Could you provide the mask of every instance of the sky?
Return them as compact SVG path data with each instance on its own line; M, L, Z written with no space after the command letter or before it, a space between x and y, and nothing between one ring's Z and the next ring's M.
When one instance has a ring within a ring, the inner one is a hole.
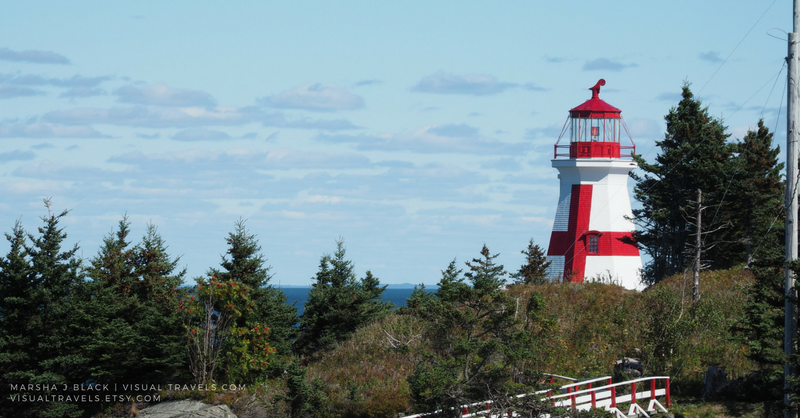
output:
M683 0L665 2L399 1L247 1L229 2L151 1L9 2L0 15L0 228L8 234L17 221L34 234L47 212L42 200L49 197L54 212L71 211L62 221L68 245L77 245L84 260L96 256L103 240L126 215L136 244L151 224L155 225L191 281L217 266L227 248L226 237L240 219L257 238L277 285L310 285L323 255L332 253L341 238L360 278L369 270L385 284L435 284L453 258L461 265L478 255L484 243L509 272L519 269L528 240L547 248L558 197L557 171L551 167L553 148L570 109L591 98L590 88L601 78L607 80L599 97L621 110L638 152L651 163L659 151L654 142L664 137L664 116L677 105L684 82L737 141L762 118L780 144L785 144L786 33L791 31L791 1ZM1 241L0 254L8 252L8 242Z

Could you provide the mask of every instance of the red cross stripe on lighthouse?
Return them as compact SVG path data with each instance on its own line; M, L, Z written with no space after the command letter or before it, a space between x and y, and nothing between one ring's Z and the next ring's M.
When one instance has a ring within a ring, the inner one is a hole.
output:
M589 229L592 205L592 199L593 185L579 184L573 184L571 188L567 231L553 231L548 249L548 256L564 256L564 280L583 282L587 256L639 256L639 251L630 232L593 231Z

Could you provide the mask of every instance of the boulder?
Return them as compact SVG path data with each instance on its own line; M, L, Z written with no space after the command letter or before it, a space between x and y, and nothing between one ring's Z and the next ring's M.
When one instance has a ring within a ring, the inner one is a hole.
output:
M644 367L637 358L624 357L623 359L617 361L614 366L614 375L617 380L625 380L638 378L643 376L644 372Z
M232 412L227 405L210 405L194 400L183 400L181 401L170 401L157 404L140 410L138 417L141 418L238 418Z

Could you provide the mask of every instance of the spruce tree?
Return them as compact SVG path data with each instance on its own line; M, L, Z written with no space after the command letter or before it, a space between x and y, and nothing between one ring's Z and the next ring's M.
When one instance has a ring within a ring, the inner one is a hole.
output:
M13 402L10 395L52 395L63 394L61 386L85 381L88 360L81 351L80 340L76 335L74 306L72 302L82 282L80 263L76 256L78 248L62 249L66 234L58 223L67 213L67 210L57 215L50 212L50 201L44 200L49 214L42 218L43 225L38 228L38 235L26 233L18 223L12 233L5 235L12 245L8 254L3 260L0 275L0 335L4 347L0 359L3 381L0 391L0 414L4 416L27 417L76 417L83 414L78 404L58 401L48 402ZM11 392L11 385L34 384L48 385L40 390ZM59 385L53 389L49 385Z
M546 259L545 251L538 245L534 244L533 238L529 240L528 247L520 252L526 256L525 264L522 265L517 272L511 274L511 278L513 279L515 284L544 284L548 282L546 278L547 270L550 264Z
M730 229L722 227L730 221L730 210L727 206L726 194L732 171L731 163L734 147L726 142L728 135L720 119L711 116L699 100L695 99L687 83L683 86L682 99L665 117L667 129L664 139L655 143L661 150L652 164L646 162L639 156L634 156L643 174L631 173L636 182L634 193L642 207L632 211L640 229L633 235L643 250L653 258L645 268L645 280L652 283L670 275L681 272L690 267L693 261L687 252L689 239L695 231L693 226L688 220L693 214L697 188L703 192L703 205L709 207L708 222L704 222L705 259L709 260L713 268L728 267L720 264L729 260L722 256L727 250L724 246L715 244L723 242Z
M223 281L234 280L246 285L250 288L250 300L256 304L253 310L237 319L237 326L246 327L250 323L258 323L267 325L270 330L269 337L271 347L275 349L278 355L287 355L291 353L292 341L297 333L296 325L298 320L296 307L291 305L287 304L287 298L283 292L269 283L272 278L270 267L266 265L266 261L262 254L256 236L248 232L242 219L235 223L235 230L228 235L227 239L228 249L226 254L222 256L221 269L212 268L208 272L208 276L214 276Z
M433 295L417 291L409 300L409 313L425 321L423 335L430 350L419 353L421 359L408 379L416 409L428 411L457 407L461 405L484 400L494 400L499 405L513 401L509 396L530 391L532 382L521 378L525 360L530 358L535 343L530 327L525 326L526 316L517 312L517 302L504 291L506 273L503 266L495 263L496 255L492 255L484 244L480 257L466 263L468 269L463 276L454 259L443 272L438 289ZM511 384L515 377L519 386L515 387ZM529 308L536 309L536 304L531 304Z
M3 347L0 353L0 375L9 376L16 367L30 363L31 353L25 349L29 344L30 335L26 330L26 319L35 312L27 301L27 286L21 286L28 274L29 267L25 247L25 232L18 221L14 227L11 234L7 233L5 235L10 247L8 254L0 260L0 343Z
M389 314L394 305L389 302L381 300L382 293L386 286L381 286L378 279L368 270L364 278L357 279L352 261L345 260L345 249L343 240L337 240L337 249L333 256L325 254L320 261L320 266L311 289L300 320L300 331L295 343L295 351L301 354L309 355L323 349L330 348L338 342L347 338L360 327Z
M785 360L783 344L784 334L784 279L783 262L780 256L767 261L761 260L754 263L752 270L755 282L745 290L747 300L744 307L744 314L740 321L731 327L734 338L738 339L747 351L746 356L757 364L758 368L753 376L755 381L753 397L758 398L772 398L776 400L780 399L783 371Z
M778 162L779 147L772 144L773 135L764 124L763 120L759 120L757 129L748 131L742 142L737 144L737 155L734 161L735 170L730 194L733 228L731 240L734 244L728 247L732 250L722 256L736 256L728 264L737 264L743 262L747 267L756 259L770 259L783 256L784 238L784 224L781 216L784 197L784 184L781 173L784 165Z
M104 239L103 245L96 256L89 261L88 274L92 281L86 284L84 296L78 309L82 327L90 332L84 345L86 351L92 358L92 378L99 383L142 381L154 384L170 382L185 373L186 361L183 347L180 343L183 333L182 322L177 310L184 270L176 270L179 258L172 259L167 253L166 245L154 226L149 224L141 243L133 247L128 240L129 222L124 218L119 222L118 230Z

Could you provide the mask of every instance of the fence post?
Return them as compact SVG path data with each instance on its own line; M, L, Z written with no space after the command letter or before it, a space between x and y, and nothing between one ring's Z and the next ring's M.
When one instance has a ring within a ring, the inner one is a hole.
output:
M592 408L596 408L596 393L597 392L593 391L591 393L591 402ZM589 383L588 386L589 389L592 389L593 386L592 383Z
M636 403L636 382L632 382L631 385L631 402L632 404Z
M572 395L570 396L572 408L575 409L576 407L576 399L575 395ZM572 393L573 392L573 388L571 387L569 388L568 389L568 393ZM575 388L576 392L578 390L577 387Z
M655 393L656 389L656 379L651 379L650 390L651 393L650 396L651 399L655 399L656 397Z
M616 386L613 386L611 389L611 405L609 405L613 408L616 408L617 404L616 399Z
M666 379L666 406L667 408L671 407L670 387L670 380L668 376Z
M468 406L464 406L462 409L462 416L464 416L468 415Z

